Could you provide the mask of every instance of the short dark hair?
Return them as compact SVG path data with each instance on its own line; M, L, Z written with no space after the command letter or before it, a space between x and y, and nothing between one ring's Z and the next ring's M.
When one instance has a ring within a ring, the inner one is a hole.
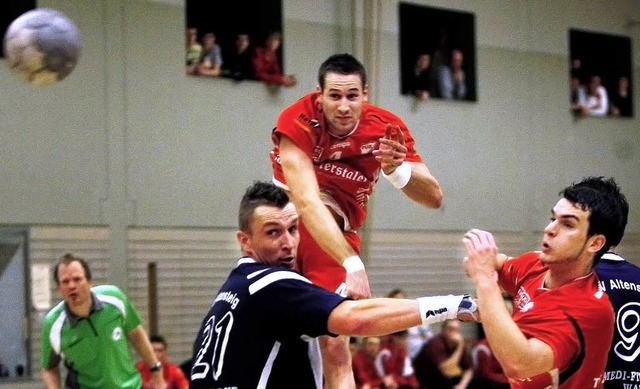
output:
M319 68L318 75L318 82L321 89L324 89L327 73L336 73L344 75L357 74L360 76L363 88L367 83L367 79L366 70L363 64L352 55L347 53L341 54L334 54L324 61Z
M149 339L150 343L161 343L166 349L167 345L165 338L163 336L159 335L155 334L157 335L152 335Z
M590 176L574 183L560 192L561 196L582 209L590 212L588 236L592 236L596 234L601 234L605 236L606 240L605 244L595 257L594 266L603 254L609 250L611 246L617 246L623 238L627 222L629 206L626 198L613 178L606 179L601 176Z
M85 278L90 281L92 280L92 274L87 262L82 258L74 255L70 253L67 253L60 258L56 264L54 268L54 279L59 286L59 281L58 274L60 265L68 265L73 262L77 262L80 263L84 270L85 274Z
M242 198L239 209L238 220L239 229L245 232L249 232L251 227L251 223L254 211L258 207L264 205L277 207L281 209L285 207L290 201L289 197L283 189L270 182L262 182L256 181L253 185L248 188Z

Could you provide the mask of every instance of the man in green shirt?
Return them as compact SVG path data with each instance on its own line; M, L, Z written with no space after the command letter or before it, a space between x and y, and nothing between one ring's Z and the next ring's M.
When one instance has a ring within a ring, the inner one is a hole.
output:
M54 277L63 300L47 314L43 322L41 341L41 357L42 377L47 389L59 389L61 382L59 364L62 359L68 372L65 382L65 388L104 388L141 389L142 381L129 347L128 340L133 345L140 356L150 367L153 373L153 385L155 389L165 388L160 362L156 357L141 322L140 316L125 294L116 286L107 285L92 287L92 279L90 269L84 259L66 253L57 263L54 270Z

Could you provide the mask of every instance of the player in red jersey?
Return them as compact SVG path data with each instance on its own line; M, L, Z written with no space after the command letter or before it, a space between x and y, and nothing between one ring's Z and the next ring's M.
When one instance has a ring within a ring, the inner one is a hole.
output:
M298 255L298 269L315 283L328 290L343 292L355 298L368 298L371 294L364 265L359 257L360 239L356 231L364 222L368 200L381 174L413 200L429 208L440 208L442 201L441 188L414 148L415 142L404 122L391 112L367 103L368 91L365 67L350 54L336 54L324 61L319 70L317 91L305 96L284 110L279 117L272 136L274 148L271 154L275 183L289 191L301 218L299 227L301 239ZM322 341L324 371L328 388L355 388L347 340L343 337Z
M476 287L483 327L489 343L510 381L512 388L550 388L573 389L602 388L607 355L613 334L614 315L609 299L599 286L594 267L601 257L624 231L622 201L623 196L614 180L600 177L588 177L564 189L560 199L552 210L551 220L544 231L541 251L530 252L516 258L508 258L499 252L491 233L474 229L466 233L464 240L467 252L463 267ZM500 286L513 298L513 314L512 319L504 303Z

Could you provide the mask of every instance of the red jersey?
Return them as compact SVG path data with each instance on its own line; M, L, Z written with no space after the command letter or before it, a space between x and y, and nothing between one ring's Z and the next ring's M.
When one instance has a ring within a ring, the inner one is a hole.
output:
M535 337L549 345L554 351L554 370L521 380L510 380L511 387L524 389L543 388L578 389L602 388L604 373L607 357L613 334L614 315L607 295L600 289L597 278L594 273L576 279L557 288L551 289L544 288L544 281L549 268L539 261L539 252L529 252L519 257L506 261L499 273L500 285L513 297L513 319L527 338Z
M162 363L162 367L163 375L167 389L177 389L188 388L189 382L180 368L172 363ZM139 361L136 365L136 368L140 371L143 382L142 389L151 388L152 386L152 374L147 364L143 361Z
M406 125L398 116L377 106L365 103L358 124L350 134L340 137L330 134L318 100L318 93L314 92L307 95L288 107L280 114L272 136L274 147L270 155L276 182L287 187L279 160L279 140L281 135L285 135L310 157L314 165L317 179L321 190L332 197L346 217L349 224L348 229L356 230L363 225L366 215L366 206L380 173L380 164L371 153L379 147L379 139L385 136L386 125L399 126L403 132L408 151L405 160L409 162L423 162L414 148L415 142Z

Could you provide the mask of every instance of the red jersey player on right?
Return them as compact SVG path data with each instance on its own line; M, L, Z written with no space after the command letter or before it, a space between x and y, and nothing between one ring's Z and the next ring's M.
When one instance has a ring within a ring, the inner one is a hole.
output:
M574 389L603 388L605 366L613 334L614 315L609 299L599 285L593 268L601 257L624 233L624 196L612 178L588 177L562 190L562 197L552 209L551 220L544 230L541 250L513 258L500 254L493 237L489 232L474 229L467 232L464 239L467 253L464 263L465 270L475 285L483 328L488 342L510 381L512 388L533 389L543 388ZM500 286L513 297L513 316L507 311Z

